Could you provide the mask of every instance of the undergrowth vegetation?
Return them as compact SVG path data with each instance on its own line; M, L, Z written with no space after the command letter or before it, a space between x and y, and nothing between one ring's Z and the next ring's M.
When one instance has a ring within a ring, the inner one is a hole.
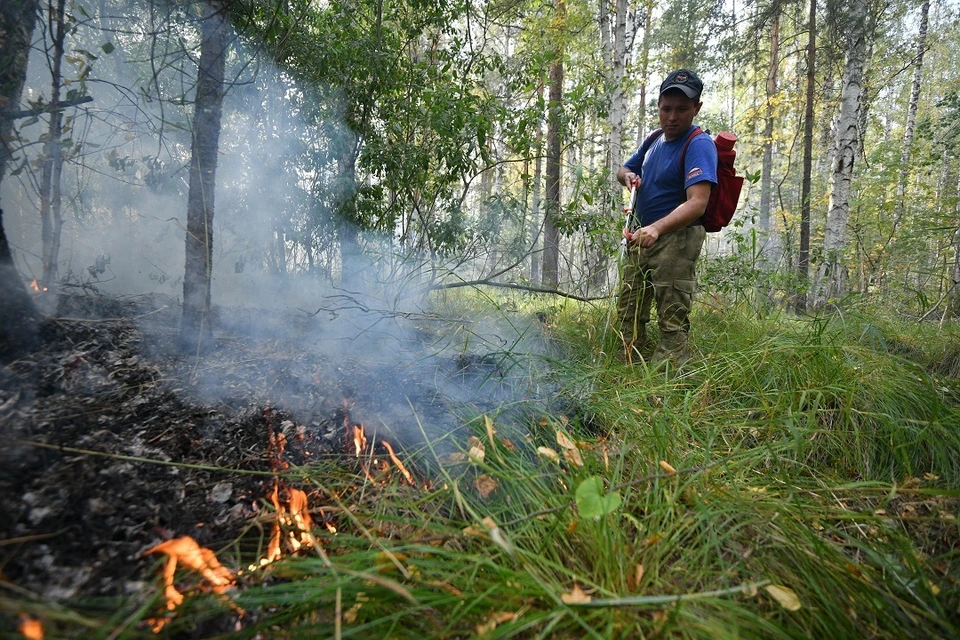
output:
M162 631L171 637L199 635L207 620L249 612L227 636L285 638L945 638L960 635L960 530L960 386L943 357L955 350L958 336L860 318L767 316L736 306L701 309L694 320L697 357L679 372L622 363L614 336L605 329L608 309L568 305L534 310L564 357L541 362L542 375L556 378L574 410L533 419L517 439L496 414L470 420L473 437L440 449L434 441L401 452L410 467L421 470L413 487L398 475L381 487L332 461L292 471L286 479L302 488L337 521L337 533L316 529L317 545L243 578L227 596L189 596ZM78 627L70 617L84 615L86 638L150 635L137 623L162 609L162 589L152 603L125 603L109 618L98 603L79 603L70 614L41 607L36 611L66 629ZM223 563L241 568L264 540L254 530L216 550Z

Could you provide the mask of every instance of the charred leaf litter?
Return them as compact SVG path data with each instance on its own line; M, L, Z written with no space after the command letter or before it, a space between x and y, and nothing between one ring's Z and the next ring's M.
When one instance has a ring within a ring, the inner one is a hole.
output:
M576 412L575 403L559 386L550 365L554 352L548 333L536 318L446 319L426 313L400 313L345 295L331 295L317 311L217 307L214 313L215 348L200 357L181 355L175 348L180 312L177 300L158 295L121 298L62 295L55 316L44 323L41 347L0 370L0 511L0 578L47 601L104 596L137 598L156 589L156 556L143 557L145 549L176 536L192 536L200 545L216 547L233 541L263 510L277 464L301 466L322 459L356 465L348 454L347 431L352 424L363 424L371 440L387 439L425 475L430 475L424 432L440 455L466 448L472 421L485 414L495 418L499 433L520 442L543 415ZM286 437L281 462L270 448L279 433Z

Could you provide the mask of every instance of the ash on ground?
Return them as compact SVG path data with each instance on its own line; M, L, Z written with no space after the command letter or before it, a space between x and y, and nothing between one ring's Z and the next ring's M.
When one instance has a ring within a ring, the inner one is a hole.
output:
M151 588L157 557L143 557L143 551L166 539L187 535L212 548L228 544L263 511L271 476L236 472L273 470L278 462L270 453L270 439L282 432L287 438L283 464L304 465L314 460L346 457L345 418L409 450L417 448L426 437L452 448L466 440L464 423L473 416L509 407L517 430L549 405L553 393L535 353L521 353L521 339L547 343L535 325L505 332L462 325L454 331L427 315L402 317L366 309L343 328L344 309L328 308L312 314L243 309L218 310L215 349L202 356L184 356L175 349L180 308L175 300L157 296L117 299L89 296L63 296L56 317L45 321L40 349L0 370L0 520L0 568L4 580L43 598L57 600L91 596L134 596Z

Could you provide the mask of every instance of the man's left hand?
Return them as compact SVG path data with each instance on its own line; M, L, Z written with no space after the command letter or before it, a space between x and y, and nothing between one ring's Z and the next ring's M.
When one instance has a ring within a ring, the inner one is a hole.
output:
M659 238L659 233L654 226L648 226L637 229L631 236L631 242L645 248L651 247Z

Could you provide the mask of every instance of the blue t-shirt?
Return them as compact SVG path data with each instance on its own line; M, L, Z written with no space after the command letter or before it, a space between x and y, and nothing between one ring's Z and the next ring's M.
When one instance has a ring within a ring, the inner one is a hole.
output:
M708 181L715 185L717 181L717 154L715 144L706 132L694 138L687 149L683 171L678 166L681 151L692 128L682 136L672 141L665 141L662 134L651 144L640 167L640 149L623 166L641 177L642 181L636 196L635 212L640 214L639 226L646 226L666 216L686 199L685 192L688 187L699 182ZM638 220L632 220L631 228L637 227Z

